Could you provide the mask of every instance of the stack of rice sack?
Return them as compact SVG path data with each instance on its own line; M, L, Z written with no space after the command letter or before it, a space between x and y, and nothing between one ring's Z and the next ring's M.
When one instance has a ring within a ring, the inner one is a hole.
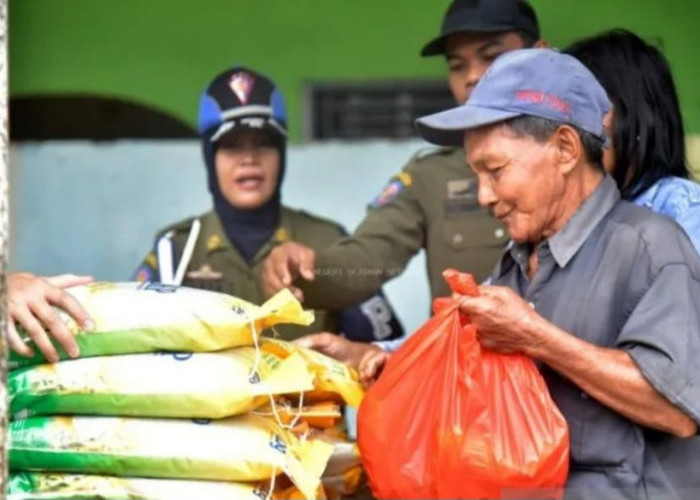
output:
M356 443L350 442L345 431L341 409L344 404L358 408L365 392L359 382L357 372L344 364L312 350L301 348L293 344L279 340L263 338L260 348L265 352L286 360L296 355L300 355L314 376L313 390L303 393L300 398L293 399L287 419L298 420L299 424L294 429L305 438L333 445L333 451L321 478L327 498L331 500L354 494L359 489L364 477L359 449ZM270 408L262 408L255 413L266 410L270 412ZM277 404L277 414L281 413Z
M354 374L330 359L284 342L260 338L258 333L278 323L310 324L314 318L285 290L258 307L237 298L213 292L157 284L98 283L69 290L92 316L97 328L84 333L68 316L64 318L79 344L82 358L43 365L40 353L32 359L12 357L8 386L12 421L9 432L10 479L7 497L11 499L149 498L154 499L323 498L321 477L328 468L331 480L338 482L338 460L342 454L347 471L360 463L355 449L349 462L342 437L324 435L339 421L340 409L329 402L342 397L355 405L363 395ZM321 390L328 396L323 404L316 405Z

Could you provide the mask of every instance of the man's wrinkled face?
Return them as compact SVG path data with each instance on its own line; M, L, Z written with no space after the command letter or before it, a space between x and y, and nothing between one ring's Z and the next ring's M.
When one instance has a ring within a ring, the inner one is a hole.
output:
M537 243L549 237L551 227L556 218L564 190L565 179L557 168L555 147L548 141L541 143L530 137L516 135L508 126L501 123L468 131L465 135L465 143L467 164L478 177L478 200L480 205L488 209L507 229L512 239L518 243Z
M446 58L449 72L448 79L451 91L458 104L464 104L481 77L498 56L508 51L525 48L522 38L516 31L495 33L463 32L448 36L446 43Z

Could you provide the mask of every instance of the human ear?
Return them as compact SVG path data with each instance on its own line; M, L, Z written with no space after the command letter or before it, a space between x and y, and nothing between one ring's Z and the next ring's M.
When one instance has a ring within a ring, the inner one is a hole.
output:
M563 175L570 173L583 158L584 152L582 142L578 133L571 127L567 125L561 125L555 132L551 138L555 151L555 157L558 165Z

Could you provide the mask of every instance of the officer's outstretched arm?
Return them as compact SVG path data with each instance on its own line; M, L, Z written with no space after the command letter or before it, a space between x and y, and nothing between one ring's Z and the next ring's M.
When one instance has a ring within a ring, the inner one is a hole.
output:
M428 191L419 178L410 174L414 164L412 160L405 170L392 177L382 193L369 206L365 217L352 236L344 238L332 245L318 250L315 257L316 278L312 281L298 282L297 286L303 291L306 306L321 309L341 310L366 300L378 291L384 283L402 273L409 262L425 245L427 232L427 218L422 204L429 198Z

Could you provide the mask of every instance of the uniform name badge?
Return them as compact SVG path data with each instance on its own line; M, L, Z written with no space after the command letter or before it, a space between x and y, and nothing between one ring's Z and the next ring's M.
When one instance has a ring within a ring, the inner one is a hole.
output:
M477 197L478 191L478 183L477 179L472 179L468 178L464 179L449 180L446 184L445 210L447 216L458 216L464 214L471 213L480 210Z

